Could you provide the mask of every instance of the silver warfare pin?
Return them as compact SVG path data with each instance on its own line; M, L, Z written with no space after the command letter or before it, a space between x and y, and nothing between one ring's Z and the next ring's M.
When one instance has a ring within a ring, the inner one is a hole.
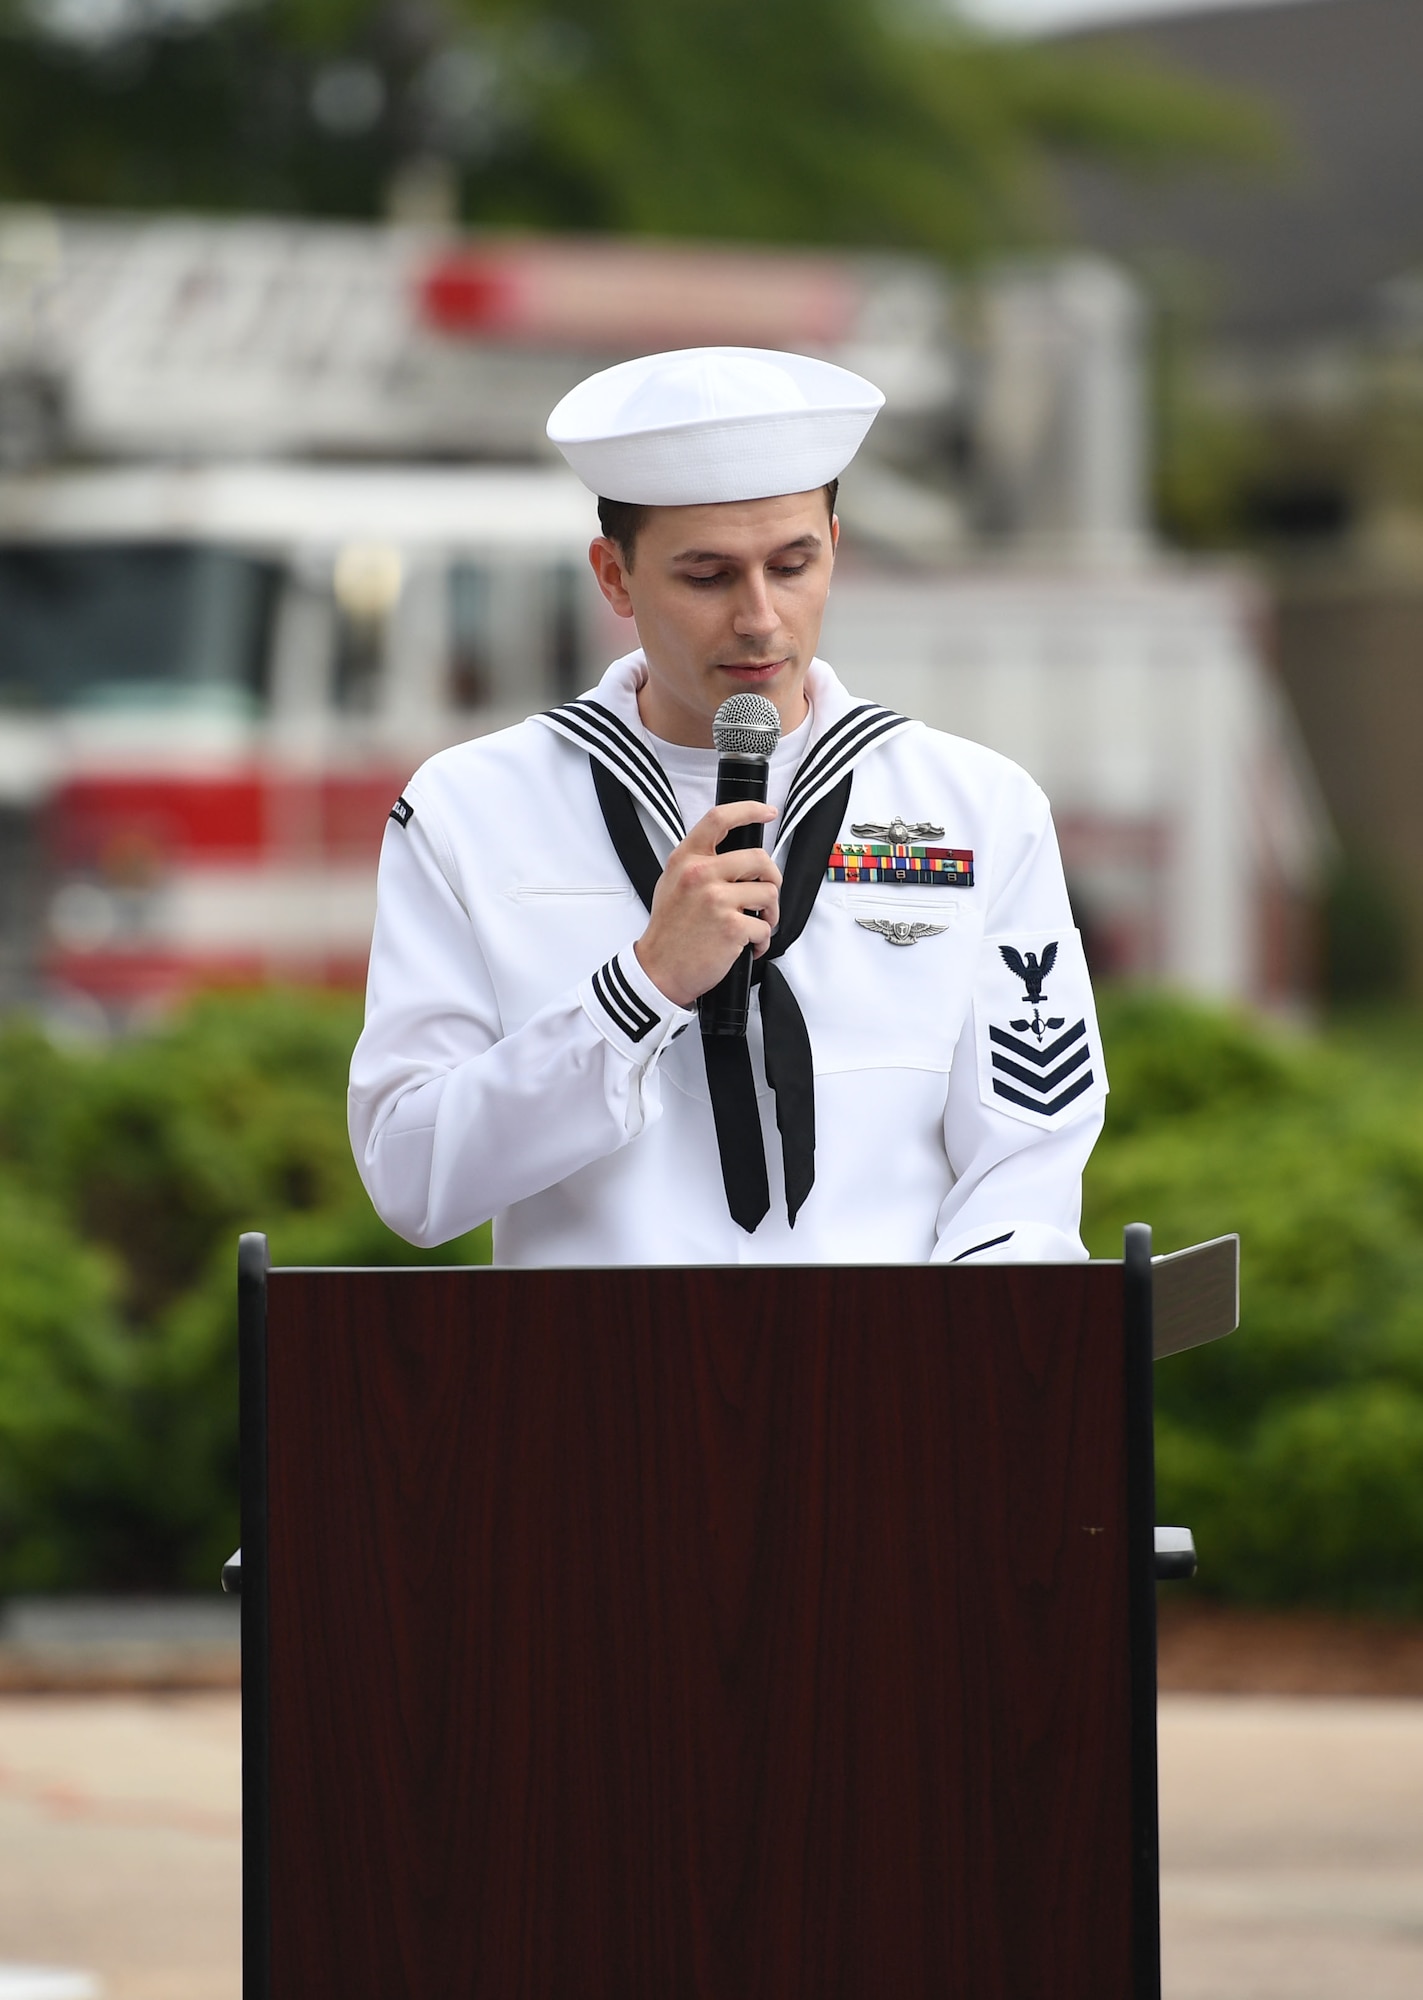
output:
M942 837L946 831L943 826L927 822L908 823L897 814L889 823L855 823L850 830L855 837L877 840L884 840L898 844L917 839L929 839Z

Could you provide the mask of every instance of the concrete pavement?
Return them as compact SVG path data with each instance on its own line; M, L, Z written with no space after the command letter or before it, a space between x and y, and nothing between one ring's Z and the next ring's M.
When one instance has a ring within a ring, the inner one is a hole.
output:
M238 1701L227 1693L165 1696L13 1696L0 1700L0 1961L75 1967L101 1975L104 2000L240 2000L240 1854Z
M1162 1698L1160 1730L1163 1873L1163 1953L1166 2000L1417 2000L1423 1993L1423 1701L1173 1695Z
M1413 2000L1423 1992L1423 1702L1172 1695L1162 1699L1161 1724L1165 1994L1171 2000ZM104 2000L239 2000L238 1708L228 1693L160 1696L14 1696L0 1699L0 1961L78 1967L102 1976Z

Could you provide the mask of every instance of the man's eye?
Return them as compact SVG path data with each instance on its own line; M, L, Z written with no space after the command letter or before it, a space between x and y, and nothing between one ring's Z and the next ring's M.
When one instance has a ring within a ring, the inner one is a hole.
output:
M797 565L780 566L776 567L775 573L784 577L794 577L804 574L809 566L808 561L803 561Z
M725 571L706 574L685 573L685 580L694 586L703 587L714 585L722 581L726 575Z

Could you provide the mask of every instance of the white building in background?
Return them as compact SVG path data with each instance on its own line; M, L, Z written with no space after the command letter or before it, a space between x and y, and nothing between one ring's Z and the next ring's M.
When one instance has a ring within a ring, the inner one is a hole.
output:
M1308 993L1313 948L1311 907L1330 834L1291 715L1262 655L1268 609L1252 579L1225 571L1146 564L1125 570L963 573L943 579L837 578L823 645L857 690L1001 751L1032 772L1052 800L1074 905L1098 970L1217 998L1291 1009Z
M423 756L584 688L628 633L605 613L583 561L595 509L544 444L544 413L587 370L640 350L715 340L819 351L872 375L891 401L841 491L846 538L823 649L854 689L1003 750L1030 769L1052 796L1078 910L1101 969L1214 996L1289 1007L1309 988L1308 905L1328 834L1267 658L1268 611L1250 579L1163 560L1146 532L1139 301L1119 273L1090 259L1005 268L979 282L970 307L931 267L905 260L588 242L449 239L416 232L258 222L80 220L0 213L0 452L15 468L0 480L0 988L117 1018L213 977L359 978L369 935L373 862L389 800Z

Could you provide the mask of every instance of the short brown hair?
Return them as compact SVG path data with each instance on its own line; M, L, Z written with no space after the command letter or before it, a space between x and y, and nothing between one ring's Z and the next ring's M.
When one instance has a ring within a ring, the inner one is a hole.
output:
M633 563L636 540L651 510L650 506L599 497L597 503L599 521L603 535L617 544L629 569ZM839 483L837 478L826 483L823 489L830 518L834 516Z

